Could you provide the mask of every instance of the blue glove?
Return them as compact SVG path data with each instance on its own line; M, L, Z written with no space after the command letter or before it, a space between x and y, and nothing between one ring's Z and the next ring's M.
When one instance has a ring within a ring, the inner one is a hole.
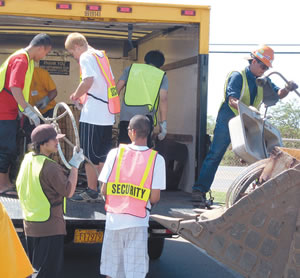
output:
M42 110L45 108L46 108L46 107L50 101L49 97L47 96L45 96L45 97L41 99L37 102L35 106L39 109Z

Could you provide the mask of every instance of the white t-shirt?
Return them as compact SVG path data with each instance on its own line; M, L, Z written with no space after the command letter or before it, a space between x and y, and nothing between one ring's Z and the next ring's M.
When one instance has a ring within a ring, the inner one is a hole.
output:
M118 214L106 212L106 229L113 230L117 230L135 227L139 227L144 226L149 227L149 211L146 209L147 215L145 218L138 217L127 214ZM152 189L166 190L166 178L165 163L164 159L161 155L157 154L154 168L152 184ZM106 161L99 177L99 182L107 183L108 179L113 168L113 165L119 148L115 148L110 151L107 156ZM149 148L146 146L137 146L132 144L128 146L135 150L145 151ZM150 203L148 200L147 208L152 208Z
M107 85L105 79L102 74L98 65L95 57L90 52L95 52L100 55L102 55L100 51L94 49L90 49L82 54L81 55L79 61L82 76L82 80L89 77L93 77L93 83L91 87L88 92L90 94L105 101L108 101L107 92ZM84 122L96 125L106 126L109 125L113 125L115 121L115 116L109 112L108 108L108 104L96 99L89 95L86 102L83 106L81 111L80 122Z

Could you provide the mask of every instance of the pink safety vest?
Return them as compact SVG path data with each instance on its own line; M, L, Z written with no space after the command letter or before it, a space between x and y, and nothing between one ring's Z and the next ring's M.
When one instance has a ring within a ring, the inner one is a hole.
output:
M146 217L146 206L150 197L152 182L154 168L157 152L151 149L140 151L131 149L126 145L120 144L117 156L116 157L113 168L107 183L107 192L105 208L107 212L122 214L128 214L139 217Z
M100 56L93 52L92 54L95 58L99 67L100 71L102 74L105 80L107 85L108 107L109 111L111 114L115 114L120 113L120 101L113 76L112 77L110 65L108 58L105 53L105 50L100 52L104 55ZM85 103L87 99L87 94L85 94L79 98L81 104ZM81 79L81 69L80 71L80 81ZM104 102L106 102L106 101L99 99L100 100Z

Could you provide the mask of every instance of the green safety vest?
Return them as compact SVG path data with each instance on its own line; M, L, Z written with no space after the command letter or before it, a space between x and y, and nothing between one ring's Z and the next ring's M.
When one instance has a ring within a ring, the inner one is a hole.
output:
M146 64L132 64L130 69L125 91L124 97L124 101L125 105L130 106L145 106L147 105L150 112L155 110L154 119L154 125L156 125L157 119L157 111L159 100L159 93L161 84L165 74L165 72L153 66Z
M28 102L30 93L30 89L34 68L34 61L30 59L29 55L28 54L24 49L20 49L9 56L5 61L0 67L0 92L4 89L6 76L6 73L9 62L12 57L21 54L25 54L27 58L28 62L28 68L25 77L23 92L23 95L26 102ZM23 112L23 109L19 104L19 110ZM9 90L9 88L5 88L7 92L11 94Z
M245 104L245 105L250 106L250 93L245 69L241 71L237 71L242 75L243 84L242 82L242 88L239 100L240 101ZM252 105L253 106L258 109L262 101L263 97L263 89L261 86L257 86L257 94ZM228 83L229 78L234 71L231 71L227 76L224 87L224 99L222 103L222 105L225 101L226 97L226 90ZM238 115L238 111L239 110L235 109L229 105L230 109L234 112L235 115Z
M48 199L43 191L42 187L40 183L40 173L46 159L53 161L49 158L43 155L34 155L33 152L29 152L23 159L17 179L16 184L20 202L22 209L24 218L26 221L39 222L44 222L48 220L50 216L51 205ZM64 211L65 209L65 199L64 201Z

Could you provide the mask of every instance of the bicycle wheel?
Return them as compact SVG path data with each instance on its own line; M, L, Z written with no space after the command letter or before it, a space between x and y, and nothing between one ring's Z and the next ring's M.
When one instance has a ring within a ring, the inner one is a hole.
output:
M70 117L72 126L74 132L75 138L75 144L72 143L69 139L65 137L63 138L65 142L73 147L76 146L79 151L80 147L79 135L75 119L71 110L67 104L62 102L58 102L54 108L53 115L54 120L53 121L58 133L61 133L57 120L67 115ZM67 161L61 147L60 143L58 143L58 152L61 159L64 164L68 169L72 168L70 164ZM57 115L59 107L65 109L65 111L59 115Z
M254 163L249 166L234 180L226 194L226 207L228 208L231 206L244 196L249 190L253 184L260 176L268 160L269 159L264 159Z

